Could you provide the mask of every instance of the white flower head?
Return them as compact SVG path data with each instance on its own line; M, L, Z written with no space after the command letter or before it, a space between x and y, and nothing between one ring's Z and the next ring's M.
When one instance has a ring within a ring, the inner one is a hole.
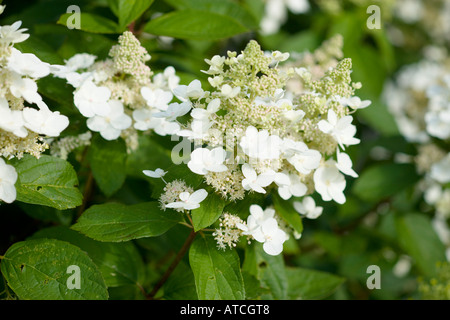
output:
M232 88L230 85L226 84L222 86L221 91L222 96L226 98L233 98L237 96L240 92L241 88L240 87L236 87Z
M110 112L104 116L99 116L99 115L92 117L87 120L87 125L90 130L94 131L99 132L102 137L106 140L114 140L118 138L123 130L127 129L131 126L132 120L129 116L124 113L124 108L122 102L115 100L110 100L109 102Z
M431 178L440 183L444 184L450 182L450 153L448 153L443 159L436 163L431 166L431 169L430 174Z
M163 177L167 174L167 172L160 168L158 168L154 170L143 170L144 175L145 175L152 178L160 178L167 184Z
M201 82L197 79L192 81L189 85L180 85L176 87L173 91L174 95L182 101L186 101L190 99L199 99L203 97L205 93L201 87Z
M67 128L69 124L69 120L67 116L61 115L58 111L54 112L50 111L46 104L43 102L38 102L39 110L32 108L27 107L22 110L23 114L24 124L25 127L37 133L51 137L55 137L59 136L62 131Z
M340 103L345 106L347 106L354 110L359 109L363 109L371 105L371 101L369 100L362 100L358 97L356 96L352 96L354 97L346 98L342 98L340 99Z
M157 118L164 118L168 121L173 121L178 117L180 117L186 114L191 110L192 106L191 102L187 101L186 102L178 103L175 102L168 105L167 109L165 111L154 113L153 116Z
M7 203L11 203L15 201L16 197L16 193L15 184L17 180L18 175L14 167L10 165L6 164L2 157L0 160L0 200L1 200Z
M252 190L259 193L267 193L264 189L274 181L275 177L275 172L272 170L263 173L259 175L256 172L250 164L243 164L241 169L243 174L245 178L242 181L242 185L245 190Z
M323 207L316 206L316 204L314 200L311 196L306 196L301 202L299 201L294 201L293 204L295 210L302 215L309 219L315 219L319 217L322 213L323 211Z
M321 195L324 201L328 201L333 200L340 204L345 203L346 199L343 192L346 186L346 182L345 178L339 171L334 160L327 160L325 163L315 170L313 179L316 191Z
M23 33L29 29L24 28L20 29L19 29L22 23L21 21L16 21L16 22L9 26L10 25L1 26L0 31L0 42L4 44L17 43L23 42L29 38L29 34Z
M352 163L351 159L349 155L338 150L337 151L337 162L336 166L341 172L345 174L353 177L357 179L358 175L352 168Z
M7 68L23 76L28 76L32 78L41 78L47 76L50 72L50 64L41 61L38 57L31 53L23 53L18 50L14 48L11 48L11 54L8 59L8 63Z
M190 160L187 165L191 171L197 174L204 175L210 172L223 172L228 170L228 168L223 162L225 161L227 154L225 150L221 147L218 147L211 150L204 148L198 148L194 150L191 154Z
M214 114L219 110L220 106L220 99L217 98L210 101L206 109L200 108L196 108L192 109L191 114L192 118L196 119L197 120L206 120L210 118L212 114Z
M249 126L246 130L245 136L241 137L240 145L245 154L252 158L263 160L272 159L277 159L280 155L281 140L278 136L274 135L269 135L269 132L266 130L262 130L258 131L255 127Z
M111 92L109 88L101 86L97 86L93 81L88 79L82 83L82 84L74 94L74 104L79 110L82 115L86 117L92 117L96 115L105 116L111 112L110 106L108 101L111 96Z
M205 189L201 189L196 191L191 194L188 192L184 192L180 193L179 197L180 201L169 203L164 206L167 208L172 208L176 209L178 208L182 208L185 210L191 210L196 209L200 207L200 202L201 202L207 197L208 193Z
M142 96L145 100L146 101L148 106L163 111L167 110L168 106L170 102L173 98L173 96L172 92L163 90L159 88L155 89L154 90L148 87L142 87L140 91Z
M289 199L293 196L300 197L306 194L307 188L305 184L301 182L300 177L295 174L281 172L275 173L274 181L278 186L278 192L281 198L285 200Z
M353 119L352 116L345 116L339 119L338 119L336 114L331 108L328 112L327 120L320 120L318 124L319 129L324 133L332 135L341 147L341 148L345 150L344 145L353 145L357 144L361 141L354 137L357 128L353 125L351 123Z

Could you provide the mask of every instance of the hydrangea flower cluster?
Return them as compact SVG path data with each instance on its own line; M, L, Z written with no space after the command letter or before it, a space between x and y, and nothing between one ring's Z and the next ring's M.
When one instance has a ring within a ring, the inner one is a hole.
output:
M208 78L212 91L203 90L199 80L194 80L188 85L176 87L173 92L179 99L192 107L187 125L176 133L200 146L193 151L187 164L191 171L204 177L204 181L226 200L233 201L243 199L248 192L265 194L274 190L284 200L319 193L324 201L334 201L341 204L346 201L344 191L346 184L345 175L358 176L352 168L351 158L344 152L346 147L361 142L356 136L356 126L352 124L352 114L356 109L368 106L370 101L362 101L354 95L360 84L351 82L351 59L343 59L316 80L307 68L283 68L278 66L290 56L277 50L268 54L262 51L258 43L252 40L240 54L228 51L227 56L215 56L206 60L210 69L202 71L211 76ZM267 252L275 253L286 239L282 234L279 221L264 224L264 220L253 226L247 221L247 229L243 229L244 233L263 243L277 239L275 243L267 242ZM287 91L287 83L293 79L301 82L303 90L299 92ZM302 207L303 214L320 215L310 204L304 203Z
M45 139L51 137L57 137L69 124L68 118L58 112L52 112L43 100L38 91L37 80L51 74L51 65L42 61L32 53L23 53L14 47L14 44L22 42L28 39L27 29L21 28L21 20L10 25L0 26L0 75L1 79L0 92L0 200L10 203L16 199L16 191L14 185L17 179L17 174L14 168L6 163L3 158L10 159L15 157L20 159L25 154L30 154L38 158L49 147ZM5 6L1 6L0 11L3 12Z
M139 41L130 31L126 31L118 38L118 44L113 46L110 51L107 59L98 61L96 56L86 53L77 54L66 61L65 65L55 66L54 75L64 79L75 88L74 95L74 103L82 115L87 118L87 126L91 131L98 132L105 140L114 140L121 137L126 141L129 151L137 148L137 136L139 131L144 132L151 130L160 135L170 135L179 129L179 125L173 121L166 120L160 114L175 106L169 103L174 99L171 90L178 85L179 79L173 67L168 67L162 73L154 74L146 64L151 58L146 49L141 46Z
M419 184L419 190L424 194L424 200L436 211L433 224L442 241L450 247L450 231L447 222L450 217L450 154L449 150L450 128L450 59L444 49L433 48L429 53L428 57L414 64L406 66L400 70L395 80L386 84L384 95L387 104L397 123L399 130L406 140L416 145L418 153L412 160L416 165L417 170L423 177ZM447 254L450 258L450 248Z

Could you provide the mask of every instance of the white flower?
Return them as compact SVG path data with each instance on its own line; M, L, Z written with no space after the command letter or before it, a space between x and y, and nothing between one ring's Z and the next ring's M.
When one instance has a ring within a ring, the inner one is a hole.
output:
M301 182L299 175L279 172L275 174L274 181L278 186L278 192L281 198L285 200L289 199L293 196L300 197L306 194L307 188L305 184Z
M124 108L122 102L115 100L110 100L109 102L110 112L104 116L100 116L98 115L88 119L87 124L88 128L93 131L99 132L102 137L107 140L113 140L117 139L120 135L122 130L124 130L130 127L132 122L130 117L124 113Z
M274 217L275 211L269 207L263 211L259 205L250 205L250 214L247 220L247 225L241 224L237 224L238 228L242 230L244 235L250 235L257 241L263 244L263 248L266 253L272 255L277 255L281 253L283 249L283 244L288 238L287 234L279 228L277 221Z
M296 152L294 155L287 159L289 163L293 165L297 171L303 174L307 175L313 170L317 168L320 164L321 158L321 154L317 150L311 149L307 149L307 150Z
M204 92L202 88L201 87L201 82L197 79L192 81L189 85L180 85L176 87L173 91L174 95L180 99L182 101L186 101L190 99L199 99L203 97L204 96Z
M432 136L439 138L444 140L450 137L450 108L446 112L442 111L440 112L436 112L430 111L425 114L425 119L427 132Z
M186 114L190 111L192 107L191 103L187 101L188 102L178 103L173 103L169 104L167 109L165 111L154 113L153 116L157 118L164 118L168 121L172 121L176 119L178 117L182 116Z
M46 104L42 101L38 103L39 110L32 108L27 107L22 110L24 122L24 126L33 131L37 133L51 137L55 137L59 136L62 131L67 128L69 124L69 120L67 116L61 115L58 111L54 112L50 111Z
M347 106L353 109L362 109L367 107L372 104L370 100L364 100L362 101L359 97L355 96L353 97L340 99L340 103L345 106Z
M23 117L22 111L16 110L12 110L9 108L7 100L4 98L0 98L0 128L6 131L11 132L15 135L22 138L26 137L28 134L28 132L24 126L25 123Z
M23 53L18 50L14 48L11 48L11 54L8 59L8 63L7 67L18 74L35 78L41 78L47 76L50 72L50 64L43 62L37 57L33 54L29 53Z
M243 150L245 154L252 158L263 160L271 159L275 159L280 156L280 152L281 140L278 136L274 135L269 135L269 131L265 130L258 131L255 127L249 126L246 130L246 134L241 138L240 145Z
M222 96L226 98L233 98L238 95L241 89L240 87L235 87L233 89L230 85L226 84L222 86L221 91Z
M71 71L75 71L79 69L85 69L93 65L94 62L97 57L94 55L86 53L78 53L80 54L76 54L66 61L65 62L66 67Z
M199 120L204 120L209 119L211 115L216 113L219 110L220 106L220 100L221 99L217 98L209 102L208 105L206 109L200 108L193 108L191 112L192 119L193 118Z
M356 178L358 175L352 168L352 162L350 158L347 153L340 152L337 149L337 162L336 166L341 172L345 174Z
M148 106L154 108L164 111L168 108L168 105L173 98L173 94L169 91L166 91L160 88L152 90L151 88L147 87L142 87L140 91L142 96L145 100L146 101Z
M134 125L133 125L135 129L143 131L146 131L150 129L155 127L159 122L158 120L163 120L161 119L157 119L153 118L153 111L149 109L138 109L133 111L132 116L135 121Z
M227 166L223 162L225 161L227 154L225 150L220 147L218 147L211 150L204 148L198 148L194 150L191 154L190 160L187 165L191 171L197 174L204 175L210 172L223 172L228 170Z
M313 198L309 196L306 196L301 202L299 201L294 201L293 204L295 210L302 215L309 219L315 219L319 217L322 213L323 211L323 207L316 206L316 204Z
M182 208L186 210L192 210L200 207L200 202L201 202L206 198L208 194L206 190L205 189L201 189L196 191L191 194L188 192L184 192L180 193L179 197L181 201L174 202L166 204L165 207L168 208Z
M289 58L290 54L288 52L284 53L281 52L277 50L271 53L272 63L277 63L285 61Z
M154 132L161 136L171 135L176 134L180 131L180 126L179 124L175 122L171 122L161 118L154 118L155 122L155 124L153 128Z
M430 174L431 178L443 184L450 182L450 153L448 153L448 155L438 162L432 165L431 168Z
M9 25L1 26L0 29L0 42L4 44L17 43L22 42L29 38L29 34L22 33L26 31L29 30L25 28L19 29L22 23L21 21L17 21L10 26Z
M207 74L211 74L211 75L219 73L222 71L224 62L225 62L225 57L223 57L219 55L216 55L212 57L211 60L207 59L204 60L206 63L210 65L209 71L208 69L207 71L201 70L201 71Z
M111 112L110 107L108 101L111 96L111 92L109 88L95 85L91 80L87 80L83 82L83 83L75 93L74 96L74 104L79 110L82 115L86 117L92 117L96 115L105 116Z
M157 87L162 89L165 88L172 90L179 85L180 78L176 75L176 71L174 67L170 66L169 66L164 69L163 73L159 73L154 76L152 80L153 80L153 84Z
M37 85L35 81L31 79L27 78L21 78L18 74L14 74L10 87L11 94L17 98L23 97L27 102L32 103L37 103L43 99L39 94Z
M318 124L319 129L323 132L332 135L337 142L338 142L342 149L345 149L343 145L352 145L357 144L361 141L354 137L357 128L353 125L351 123L353 119L351 116L345 116L339 119L338 119L336 114L331 108L328 112L327 120L320 120Z
M158 168L153 171L151 170L143 170L143 172L146 176L154 178L160 178L164 177L167 172L160 168Z
M241 169L243 174L245 178L242 181L242 185L245 190L251 190L255 191L259 193L267 193L263 188L268 186L274 181L275 177L275 173L272 169L259 175L257 175L256 171L248 163L243 164Z
M16 193L15 184L17 180L18 175L14 167L10 165L6 164L2 157L0 160L0 200L1 200L7 203L11 203L15 201L16 197Z
M208 136L209 132L208 131L213 124L213 122L212 121L204 120L199 120L195 119L190 123L191 130L184 129L177 132L177 135L181 136L186 137L191 140L200 140Z
M340 204L345 203L346 199L343 192L345 188L346 184L345 178L339 171L334 160L328 160L316 170L313 177L316 191L321 195L324 201L328 201L333 200Z

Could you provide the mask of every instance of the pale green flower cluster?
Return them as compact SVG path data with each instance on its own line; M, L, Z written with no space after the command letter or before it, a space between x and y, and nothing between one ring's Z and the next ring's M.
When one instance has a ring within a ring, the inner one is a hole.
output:
M233 200L244 198L246 190L256 191L247 184L248 178L243 170L242 164L250 164L256 175L268 173L282 177L286 185L274 178L268 187L284 186L301 185L307 192L293 192L299 196L313 193L318 184L314 180L314 171L335 156L339 146L360 143L354 136L356 129L351 123L351 113L357 109L367 106L370 102L363 102L353 94L362 84L352 82L350 75L352 67L351 59L336 60L342 57L342 37L336 36L330 40L312 56L299 55L306 62L300 67L295 67L291 61L284 63L290 54L277 51L265 53L256 41L250 41L242 53L228 52L226 56L216 56L205 60L209 65L209 70L203 71L211 76L207 79L212 87L212 91L204 91L193 82L189 86L173 92L181 99L192 103L192 120L185 129L176 133L195 141L197 145L206 145L210 148L224 148L228 154L223 160L226 168L207 170L203 173L195 164L192 165L193 171L204 175L205 181L226 198ZM252 147L263 148L265 138L275 143L272 150L261 150L251 151ZM343 137L332 128L341 119L343 124ZM292 81L300 83L296 90L290 90ZM322 74L317 73L318 60L321 65ZM304 168L304 163L309 162L310 167ZM336 61L331 68L331 60ZM290 197L289 191L285 197ZM313 75L311 69L315 70Z
M433 278L427 282L422 279L420 280L418 290L423 300L450 300L450 263L447 262L443 263L437 263L437 276Z

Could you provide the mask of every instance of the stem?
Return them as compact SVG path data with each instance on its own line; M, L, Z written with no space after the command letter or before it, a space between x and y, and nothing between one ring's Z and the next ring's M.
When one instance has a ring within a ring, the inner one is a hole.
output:
M189 235L182 247L177 254L174 260L158 282L153 289L148 295L147 298L148 300L153 299L156 294L170 276L185 254L188 250L194 239L197 233L192 230Z
M77 217L80 217L81 215L84 211L91 196L93 188L94 181L92 172L90 169L89 171L86 183L85 188L83 195L83 200L82 204L79 208L78 210Z

